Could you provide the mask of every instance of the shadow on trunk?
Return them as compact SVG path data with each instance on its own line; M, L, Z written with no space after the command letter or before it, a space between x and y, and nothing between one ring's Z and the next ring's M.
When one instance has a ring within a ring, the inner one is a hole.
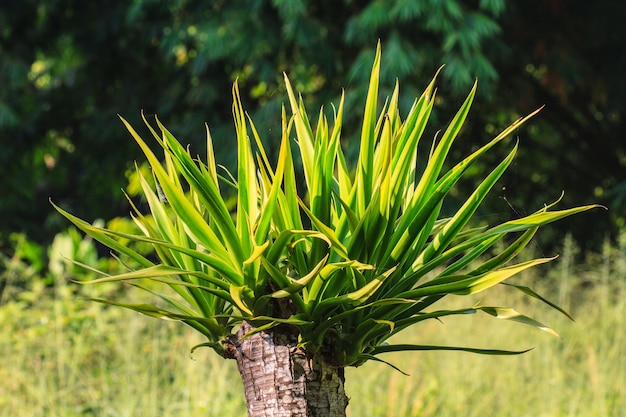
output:
M344 368L331 365L322 353L311 355L297 346L297 336L287 327L279 327L256 333L248 337L243 336L255 329L245 321L236 335L232 337L227 349L226 356L237 361L239 371L243 381L249 417L345 417L348 400L344 388Z

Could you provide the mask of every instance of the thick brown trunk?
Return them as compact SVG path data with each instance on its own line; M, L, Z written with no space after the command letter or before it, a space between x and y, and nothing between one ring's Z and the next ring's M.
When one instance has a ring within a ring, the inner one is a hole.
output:
M237 334L231 341L228 347L228 356L237 360L239 371L243 381L249 417L345 417L348 400L344 390L344 368L330 366L321 354L311 356L301 349L296 347L296 336L289 333L287 328L275 328L265 332L258 332L246 338L242 336L253 329L248 323L244 322Z

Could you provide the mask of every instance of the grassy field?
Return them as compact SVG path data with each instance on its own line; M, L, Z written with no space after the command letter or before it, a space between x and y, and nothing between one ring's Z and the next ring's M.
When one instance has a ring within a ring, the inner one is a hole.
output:
M536 302L530 302L516 293L499 290L471 300L450 299L452 305L467 305L480 300L484 304L508 302L519 311L541 319L561 334L562 340L525 326L478 315L420 325L398 336L404 342L516 349L535 348L524 355L509 357L478 356L466 353L440 352L394 354L382 357L411 375L406 376L381 363L369 363L360 368L348 370L346 390L351 399L347 415L354 417L481 416L550 417L573 416L626 416L626 255L624 249L605 247L604 252L583 265L572 264L574 249L566 245L559 260L551 265L516 278L515 282L531 284L568 308L575 318L575 323ZM61 417L80 416L116 417L127 416L245 416L242 388L234 361L224 361L209 350L197 350L191 358L188 349L203 340L184 326L143 317L133 313L82 300L75 295L75 285L59 283L52 289L32 284L27 291L10 292L10 281L0 304L0 358L0 417L31 416ZM112 289L80 287L81 294Z

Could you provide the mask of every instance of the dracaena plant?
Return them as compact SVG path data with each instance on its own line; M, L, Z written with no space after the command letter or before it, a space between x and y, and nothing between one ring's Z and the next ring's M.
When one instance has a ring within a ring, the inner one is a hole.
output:
M278 370L284 353L293 379L282 388L277 378L269 380L275 392L288 392L290 400L303 399L303 412L288 415L315 415L310 395L319 395L337 399L330 410L315 411L323 415L344 415L347 402L343 389L343 366L357 366L390 351L449 349L492 354L513 354L518 352L467 347L391 344L386 341L406 328L427 320L479 312L527 324L555 334L551 328L506 306L472 305L454 310L438 308L438 303L448 295L469 295L503 284L538 299L565 314L563 310L528 287L506 281L515 274L554 259L544 258L515 263L514 258L526 247L541 226L596 206L591 205L561 210L546 205L531 215L492 226L477 227L470 219L516 155L517 145L503 140L535 114L521 118L460 162L446 159L466 119L476 91L476 84L450 123L424 156L417 149L435 102L435 78L403 119L398 109L398 85L378 114L380 46L375 56L363 118L358 161L350 165L341 148L344 97L334 109L332 125L321 111L315 128L285 75L289 112L283 107L281 144L276 162L272 162L252 121L243 110L236 82L232 90L238 167L232 174L218 168L208 128L206 161L194 156L156 119L155 126L143 118L164 154L159 158L127 121L121 119L145 154L155 176L147 179L138 172L150 213L134 209L134 219L142 234L130 235L94 226L56 208L79 228L137 266L123 274L100 278L91 283L124 282L154 294L159 302L151 305L98 300L159 318L181 321L203 334L207 340L203 344L225 357L237 359L244 383L250 416L260 416L269 403L296 408L283 398L272 403L270 388L261 395L245 381L251 378L256 385L267 384L260 369L252 368L258 349L274 354ZM488 153L505 154L451 217L440 216L446 197L473 165ZM152 244L159 261L144 257L126 245L127 240ZM292 370L299 357L304 358L302 376ZM301 166L304 180L298 182L296 171ZM324 387L326 380L334 382L332 388ZM236 205L228 204L236 196Z

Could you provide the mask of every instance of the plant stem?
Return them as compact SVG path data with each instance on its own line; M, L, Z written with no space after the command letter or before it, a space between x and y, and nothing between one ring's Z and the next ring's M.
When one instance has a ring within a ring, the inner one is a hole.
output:
M226 354L228 358L236 359L244 387L249 417L345 417L348 400L344 388L344 368L333 366L326 361L322 353L311 355L297 346L297 335L288 327L277 327L267 331L263 331L244 337L248 333L255 329L245 321L237 333L228 344Z

